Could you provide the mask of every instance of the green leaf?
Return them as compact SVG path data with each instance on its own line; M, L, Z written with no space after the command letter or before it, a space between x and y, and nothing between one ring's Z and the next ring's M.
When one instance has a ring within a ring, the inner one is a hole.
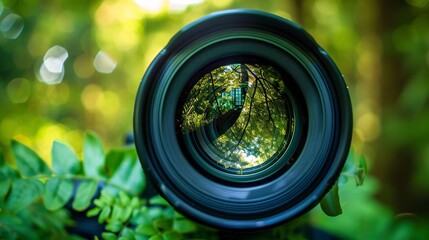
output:
M186 233L195 232L197 229L197 225L193 222L187 219L175 219L173 223L173 230L177 231L179 233Z
M149 217L148 212L148 208L145 206L143 206L139 209L134 209L132 214L132 218L131 222L136 225L147 224L151 223L152 219Z
M106 202L100 199L94 199L93 204L94 202L94 205L100 208L102 208L108 205Z
M98 215L100 213L101 209L97 207L96 207L92 209L87 212L86 215L88 217L94 217Z
M151 236L157 234L155 233L159 233L158 232L152 224L148 223L148 224L139 225L136 229L136 232L143 235L147 236Z
M79 185L75 196L72 205L73 209L77 210L78 211L82 211L86 209L90 204L93 197L96 192L98 186L98 182L95 180L83 180Z
M17 171L11 167L7 165L3 165L5 166L0 166L0 180L16 178L20 176L19 175Z
M363 155L359 154L352 150L350 150L347 160L341 174L342 177L349 177L354 178L355 182L356 182L356 186L361 186L363 183L365 176L367 172L367 166L366 161ZM344 179L341 179L340 184L340 186L345 184L343 183L345 183Z
M134 147L121 147L123 148L118 148L110 150L107 154L105 159L106 169L108 176L112 176L116 171L122 162L123 159L128 155L136 155L136 151Z
M104 174L104 151L101 142L96 135L92 134L88 134L85 136L84 143L84 161L83 163L85 175L88 176L94 177L95 176L103 176Z
M33 202L39 198L43 191L43 184L39 180L35 179L15 179L12 183L10 195L8 196L6 204L7 209L12 213L16 213L32 204Z
M75 152L69 147L65 144L58 141L54 141L52 148L51 155L52 153L52 164L53 170L55 173L64 175L65 174L77 174L79 170L79 161Z
M148 240L149 238L149 237L138 234L135 234L134 238L135 236L135 240Z
M358 157L358 164L357 164L359 169L362 169L366 174L367 170L367 163L363 155L361 153Z
M147 212L148 216L152 219L158 218L162 216L163 216L164 212L164 209L160 207L150 207Z
M112 213L111 217L112 221L119 221L123 218L121 216L124 214L125 210L123 207L117 204L116 204L113 206Z
M109 180L109 183L113 185L120 186L124 189L137 195L143 192L146 185L146 180L143 173L141 166L136 156L131 154L127 154L124 159L121 159L121 163L115 172ZM109 187L105 189L114 194L118 194L119 190L113 187Z
M10 188L11 184L11 179L2 179L4 180L0 180L0 203L3 202L4 198L8 192Z
M168 202L163 198L159 195L157 195L149 199L149 204L153 205L170 206Z
M124 222L128 220L131 216L133 209L131 206L127 206L127 208L126 206L122 215L121 214L119 220L123 221Z
M34 236L34 234L33 229L29 226L19 217L15 215L0 215L0 239L37 239L37 236ZM3 229L7 229L11 231L12 233L12 237L9 237L8 234L9 231L2 231ZM1 235L4 234L6 235Z
M139 194L143 192L145 190L146 184L146 179L144 173L142 169L143 169L139 160L136 155L134 163L134 165L131 172L126 184L128 185L127 189L132 192Z
M123 227L123 223L119 221L111 221L111 222L107 224L105 228L107 229L105 230L108 230L112 232L119 232L121 231Z
M338 183L339 187L341 187L345 185L348 181L348 177L346 175L342 174L339 176Z
M162 234L163 240L177 240L182 239L182 235L181 234L174 231L168 231Z
M113 233L107 232L103 232L101 235L104 240L116 240L117 238L117 236Z
M61 208L69 201L72 196L73 192L73 181L70 179L64 179L55 177L47 180L45 184L44 202L44 206L49 210L53 211L57 210Z
M101 192L100 200L101 200L106 203L106 204L111 205L115 202L115 198L107 191L106 192L105 187Z
M365 175L367 172L367 166L365 158L364 159L363 155L359 155L356 159L357 170L356 177L356 184L357 186L361 186L362 185L364 181Z
M164 240L162 236L163 235L159 233L155 235L148 239L151 240Z
M119 200L120 200L119 202L123 205L121 206L126 206L130 203L130 199L128 195L124 192L123 191L119 192Z
M140 205L140 199L138 197L134 196L131 201L130 203L130 207L131 206L135 208L139 207Z
M4 157L3 151L0 148L0 181L5 180L9 180L12 178L18 177L19 176L16 170L11 167L5 162Z
M109 217L111 213L111 208L112 210L111 206L107 206L103 207L100 214L98 218L98 222L101 224L105 222L106 222L107 218Z
M25 176L47 175L51 173L50 169L42 159L32 150L26 146L14 140L12 142L12 150L16 159L16 163L21 174Z
M1 214L0 217L0 223L11 226L14 225L23 225L24 223L23 219L15 215L11 215Z
M176 211L174 213L174 217L177 218L185 218L182 214Z
M339 184L335 183L331 190L327 193L320 203L320 205L325 214L329 216L337 216L341 214L342 214L342 209L340 203L338 191L338 185Z
M159 231L163 231L170 230L172 227L172 221L169 219L161 218L157 218L159 219L155 219L155 221L153 223L155 228L159 230Z
M133 230L129 228L124 228L121 232L121 237L124 237L128 239L135 239L135 235Z

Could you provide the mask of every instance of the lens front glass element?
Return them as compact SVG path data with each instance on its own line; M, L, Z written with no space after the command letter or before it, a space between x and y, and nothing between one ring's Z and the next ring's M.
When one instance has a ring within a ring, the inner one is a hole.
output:
M294 130L294 117L288 95L286 83L282 75L273 66L256 63L240 62L213 67L201 74L181 97L183 102L178 113L179 133L189 140L187 145L193 144L200 153L210 165L227 172L235 174L245 174L269 166L278 160L286 150Z

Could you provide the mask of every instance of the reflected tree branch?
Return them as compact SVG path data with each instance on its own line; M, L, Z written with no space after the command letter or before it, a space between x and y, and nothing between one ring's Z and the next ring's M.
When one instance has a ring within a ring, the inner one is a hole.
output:
M216 99L217 110L219 115L223 114L222 113L219 105L218 98L217 100L215 89L216 89L215 86L213 78L212 72L209 73L212 85L212 90L214 95L215 101Z
M256 83L260 82L262 84L260 84L262 88L263 94L265 99L265 103L268 113L268 117L269 121L272 123L274 130L275 128L275 124L273 119L272 116L269 104L269 98L266 90L264 85L261 80L261 78L248 67L244 64L243 64L244 66L247 70L249 72L255 77ZM257 88L257 84L255 84L255 92ZM262 68L260 71L262 72Z
M250 101L249 111L246 122L240 137L238 140L236 145L232 151L232 152L235 151L240 144L246 132L246 130L250 122L253 105L254 99L256 93L258 82L259 81L256 81L255 86L255 88L252 94ZM241 64L242 67L247 67L243 64Z

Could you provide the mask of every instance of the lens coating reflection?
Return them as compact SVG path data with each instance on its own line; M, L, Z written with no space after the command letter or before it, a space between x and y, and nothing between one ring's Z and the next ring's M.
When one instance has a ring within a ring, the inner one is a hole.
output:
M190 139L194 139L194 143L199 145L198 149L203 149L205 155L209 157L205 160L225 171L237 174L246 174L245 170L256 169L267 166L276 161L286 150L293 131L294 118L292 113L284 79L274 67L257 63L235 63L216 67L204 74L196 82L185 95L186 99L182 106L180 116L180 132L185 136L193 135Z

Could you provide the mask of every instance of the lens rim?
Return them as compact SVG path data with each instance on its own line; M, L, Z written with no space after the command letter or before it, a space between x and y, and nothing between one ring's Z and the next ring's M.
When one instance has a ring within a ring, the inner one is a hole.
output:
M292 22L268 13L252 10L230 10L209 15L183 28L158 55L146 71L138 90L134 112L134 129L137 151L146 174L164 198L177 210L188 217L206 225L218 228L232 230L254 230L272 227L301 215L316 205L336 181L344 164L350 146L352 126L352 114L349 94L341 74L332 60L302 28ZM201 173L186 158L175 135L175 117L178 97L185 85L199 69L212 62L221 58L236 57L244 54L268 59L277 64L287 72L295 76L296 83L304 95L305 103L297 103L307 106L307 119L302 120L308 125L305 130L308 134L294 165L288 171L278 171L265 181L254 181L244 185L237 185L232 181L217 181ZM225 50L219 55L212 49L219 50L221 45ZM243 48L238 45L249 44L254 48ZM239 44L230 44L236 40Z

